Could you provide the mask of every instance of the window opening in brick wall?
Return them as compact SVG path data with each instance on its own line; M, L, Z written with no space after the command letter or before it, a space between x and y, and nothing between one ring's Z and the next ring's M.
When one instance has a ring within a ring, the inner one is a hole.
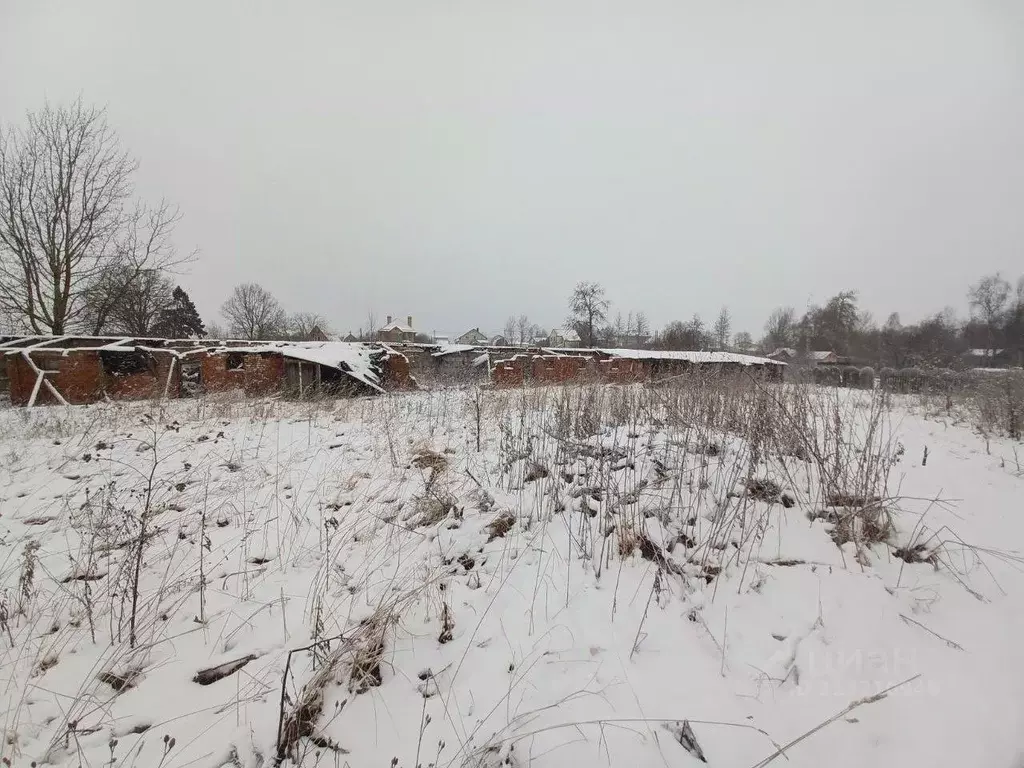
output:
M245 364L244 366L245 359L243 354L239 353L230 353L226 355L226 370L231 371L240 371L244 370Z
M147 352L138 350L132 351L100 351L101 362L105 371L108 375L121 376L144 374L155 374L153 357Z

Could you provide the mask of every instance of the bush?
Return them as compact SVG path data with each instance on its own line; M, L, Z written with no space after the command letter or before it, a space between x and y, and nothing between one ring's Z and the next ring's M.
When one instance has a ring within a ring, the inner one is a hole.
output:
M978 374L976 383L971 392L970 401L977 426L984 433L1001 433L1019 441L1024 435L1024 370L1009 370L1004 373L992 373Z
M833 386L841 386L843 382L842 371L838 366L824 365L819 365L812 369L815 384Z
M905 394L913 394L920 393L923 387L925 375L921 369L914 367L902 369L898 373L898 391Z
M879 373L879 385L881 389L888 391L892 391L895 386L896 370L890 367L883 367Z
M876 375L874 369L869 366L859 369L859 384L860 388L868 390L873 390L875 386Z

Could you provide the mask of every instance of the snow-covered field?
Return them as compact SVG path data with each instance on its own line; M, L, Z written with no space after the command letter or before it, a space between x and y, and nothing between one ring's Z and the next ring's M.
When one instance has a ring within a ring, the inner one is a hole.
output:
M691 384L671 389L584 386L503 392L448 391L312 404L217 400L0 411L0 665L3 755L14 766L366 766L698 766L939 766L1017 768L1024 764L1024 580L1019 552L1024 534L1024 449L903 401L855 391Z

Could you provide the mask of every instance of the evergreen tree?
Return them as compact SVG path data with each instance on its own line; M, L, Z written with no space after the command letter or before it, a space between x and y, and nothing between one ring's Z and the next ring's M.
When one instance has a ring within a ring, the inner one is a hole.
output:
M163 310L155 328L158 335L168 338L189 338L193 337L202 338L207 335L206 329L193 302L184 290L179 286L174 289L172 296L172 305L167 309Z

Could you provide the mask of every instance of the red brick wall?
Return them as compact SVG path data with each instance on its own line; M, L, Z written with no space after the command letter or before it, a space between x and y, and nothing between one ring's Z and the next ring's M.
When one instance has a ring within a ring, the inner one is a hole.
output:
M264 396L281 391L284 377L284 358L278 353L243 353L243 367L239 370L227 370L228 353L221 352L213 354L203 353L188 357L191 361L200 363L203 390L207 393L217 393L240 389L248 396Z
M7 357L7 370L9 381L9 391L12 405L27 405L35 380L36 376L29 366L20 355Z
M197 358L201 365L201 375L204 392L211 393L225 392L235 389L244 389L245 383L245 370L228 371L226 367L227 363L227 356L223 354L209 354L204 352L190 357L194 362Z
M491 378L493 385L497 388L517 388L525 385L530 364L530 358L524 355L520 355L507 360L497 361L491 372Z
M47 378L70 405L94 402L99 398L102 391L103 370L97 352L73 353L67 356L56 353L30 352L33 361L40 367L57 368L57 372L46 373ZM37 375L30 364L19 354L8 358L8 371L11 381L10 390L12 405L27 405L36 382ZM41 386L36 401L37 405L58 403L47 387Z
M266 396L281 391L283 386L285 373L283 356L276 353L266 353L262 354L246 354L244 366L244 390L246 395L252 397Z
M88 350L74 350L66 354L37 351L28 353L39 367L58 368L57 372L46 374L47 378L69 404L86 404L103 400L105 392L111 399L145 399L163 394L172 357L170 353L154 353L156 374L147 373L118 376L106 374L98 351ZM8 368L11 379L10 389L12 405L28 405L37 375L21 355L8 357ZM39 391L36 402L40 405L58 403L56 399L44 385ZM169 394L177 397L177 372L175 374Z
M61 358L60 374L48 374L55 387L70 404L84 404L102 400L105 374L98 352L72 352ZM44 387L40 392L46 392L46 399L36 402L53 402L53 398ZM34 354L32 360L36 360L41 356Z
M101 369L106 393L111 399L122 400L148 399L162 396L167 383L169 372L171 375L171 384L168 393L168 397L178 397L180 385L180 372L176 363L171 373L171 364L174 357L170 353L160 352L152 352L155 363L154 372L125 375L115 375L107 374Z
M382 387L387 390L413 390L418 389L417 383L412 376L410 362L403 354L388 354L382 363L383 373Z
M169 397L179 397L181 389L180 361L175 363L173 373L170 367L174 356L169 352L154 351L155 372L116 376L105 372L99 352L87 350L72 350L66 355L37 351L30 353L38 364L44 356L49 359L49 367L59 367L56 372L48 373L47 377L70 404L82 404L102 400L105 392L111 399L141 399L163 396L170 371L171 382L167 392ZM239 390L252 397L270 395L282 391L285 375L284 357L278 353L243 353L243 367L239 370L227 370L227 353L210 354L203 352L183 358L200 364L203 390L212 393ZM11 402L15 405L27 405L36 381L36 374L21 355L6 357ZM394 353L383 360L383 385L385 389L404 390L417 389L416 380L412 377L408 358ZM44 386L37 397L37 404L55 403L56 400Z
M581 357L571 357L537 356L532 359L532 378L536 383L543 384L563 383L579 378L587 368L588 359Z

